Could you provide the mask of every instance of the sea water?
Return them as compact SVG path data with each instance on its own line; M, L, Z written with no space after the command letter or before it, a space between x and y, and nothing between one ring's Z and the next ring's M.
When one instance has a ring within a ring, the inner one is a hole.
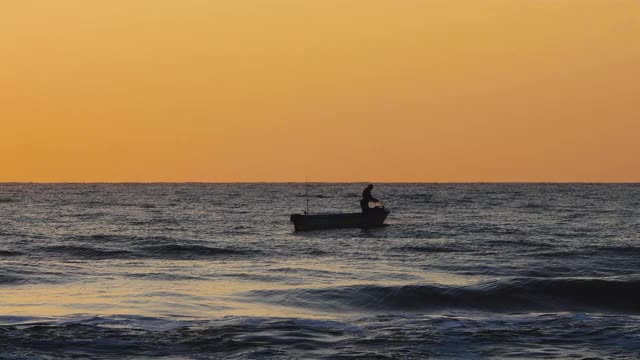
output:
M376 184L373 192L391 211L384 228L294 232L288 215L306 210L305 184L0 184L0 359L56 359L79 358L113 359L376 358L629 358L640 358L640 184ZM309 212L358 212L360 194L366 184L309 184Z

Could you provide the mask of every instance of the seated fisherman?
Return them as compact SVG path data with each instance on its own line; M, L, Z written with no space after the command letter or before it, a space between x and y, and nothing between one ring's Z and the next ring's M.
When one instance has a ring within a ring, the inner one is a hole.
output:
M378 200L371 195L371 191L373 188L373 184L369 184L365 189L362 194L362 198L360 202L361 207L363 213L367 213L369 210L369 202L379 202L379 200Z

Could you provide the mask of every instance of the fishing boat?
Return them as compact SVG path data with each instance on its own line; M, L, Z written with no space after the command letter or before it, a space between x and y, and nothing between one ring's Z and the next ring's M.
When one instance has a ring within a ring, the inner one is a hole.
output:
M300 231L324 229L349 228L368 228L382 226L390 211L381 206L377 206L369 209L366 213L361 212L357 213L325 214L309 214L305 212L305 214L292 214L290 220L294 225L295 231Z

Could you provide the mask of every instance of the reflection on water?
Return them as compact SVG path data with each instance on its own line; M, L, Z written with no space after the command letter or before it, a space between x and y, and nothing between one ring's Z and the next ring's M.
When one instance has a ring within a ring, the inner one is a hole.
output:
M124 261L107 260L103 261L82 262L76 261L64 264L71 268L66 270L85 274L94 273L79 282L65 282L58 284L30 284L3 289L0 314L11 314L15 316L62 316L86 313L100 315L123 314L136 314L153 317L176 317L198 319L229 315L244 316L329 318L334 316L314 309L294 308L250 301L241 295L256 290L288 290L348 286L363 284L401 285L407 282L443 284L448 285L469 285L482 280L480 276L462 276L453 274L401 271L389 265L381 264L371 271L367 263L343 264L327 261L294 260L274 262L244 261L227 262L223 261L179 260L164 261L160 260Z

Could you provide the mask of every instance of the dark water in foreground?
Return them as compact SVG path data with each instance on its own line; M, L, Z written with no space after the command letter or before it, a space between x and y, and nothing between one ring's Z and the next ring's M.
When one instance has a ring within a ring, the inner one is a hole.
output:
M373 192L392 210L386 228L341 230L293 233L288 214L304 209L304 184L104 184L64 185L0 184L0 359L51 359L84 358L124 359L295 358L629 358L640 358L640 185L468 184L378 184ZM311 186L311 210L357 211L362 184L324 184Z

